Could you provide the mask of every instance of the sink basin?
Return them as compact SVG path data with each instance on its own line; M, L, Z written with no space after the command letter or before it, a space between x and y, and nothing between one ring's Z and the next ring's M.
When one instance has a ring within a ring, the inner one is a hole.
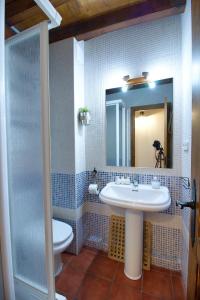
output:
M132 209L146 211L161 211L167 209L170 205L171 201L169 193L168 188L162 186L160 189L153 189L150 185L144 184L138 185L138 189L136 190L133 185L118 185L112 182L106 185L102 190L100 194L100 199L105 203L115 206Z
M113 182L110 182L102 189L99 196L102 201L107 204L113 206L120 207L125 209L125 267L124 272L127 277L133 280L138 280L142 275L142 264L143 242L143 211L149 211L156 212L165 210L171 205L171 200L168 188L161 186L160 189L153 189L151 185L141 184L136 188L132 184L128 185L118 185Z

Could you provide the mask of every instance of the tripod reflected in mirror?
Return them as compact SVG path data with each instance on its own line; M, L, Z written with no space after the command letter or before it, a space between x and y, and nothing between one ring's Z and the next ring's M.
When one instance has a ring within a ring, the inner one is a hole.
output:
M155 148L155 160L156 158L155 168L165 168L166 166L166 158L164 152L164 150L159 140L155 140L152 146Z

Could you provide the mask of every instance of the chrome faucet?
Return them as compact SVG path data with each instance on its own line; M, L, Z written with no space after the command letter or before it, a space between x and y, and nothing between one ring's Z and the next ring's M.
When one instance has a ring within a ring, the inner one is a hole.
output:
M133 191L138 191L138 185L139 187L138 178L137 176L138 175L134 176L133 185Z

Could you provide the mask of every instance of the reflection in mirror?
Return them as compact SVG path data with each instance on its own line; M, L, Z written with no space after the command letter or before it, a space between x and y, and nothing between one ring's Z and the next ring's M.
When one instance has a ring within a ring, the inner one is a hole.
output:
M127 90L121 88L115 88L106 90L106 120L107 124L106 129L106 157L107 165L114 166L166 168L172 168L172 158L173 152L172 148L173 136L173 78L156 81L150 84L146 83L129 86Z

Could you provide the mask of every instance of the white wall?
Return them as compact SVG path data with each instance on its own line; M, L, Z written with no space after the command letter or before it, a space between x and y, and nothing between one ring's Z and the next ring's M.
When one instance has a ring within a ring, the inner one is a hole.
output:
M75 167L75 134L74 123L74 87L73 44L73 38L50 44L50 95L51 141L51 154L52 172L61 172L74 173Z
M77 42L74 38L70 38L51 44L50 45L50 100L51 122L51 150L52 172L77 173L85 170L85 139L84 128L79 123L78 116L79 108L84 106L84 42Z
M152 173L158 172L168 175L181 175L181 157L182 135L181 131L182 123L181 110L180 108L182 104L181 81L181 16L177 15L159 20L137 25L128 28L103 35L85 42L85 97L86 105L91 109L92 117L92 123L86 130L86 169L90 170L95 166L98 170L119 171L117 167L105 167L105 90L108 88L118 87L122 84L121 78L128 73L131 77L140 76L143 71L148 71L153 75L154 79L160 79L174 77L174 139L176 146L174 154L174 169L170 170L159 170L143 168L144 169L137 169L137 172ZM134 168L120 168L121 171L134 171Z
M80 107L84 107L85 105L84 92L84 42L77 42L74 38L74 102L75 120L74 118L75 126L75 165L76 173L80 172L85 171L85 130L84 126L81 125L79 121L79 111Z

